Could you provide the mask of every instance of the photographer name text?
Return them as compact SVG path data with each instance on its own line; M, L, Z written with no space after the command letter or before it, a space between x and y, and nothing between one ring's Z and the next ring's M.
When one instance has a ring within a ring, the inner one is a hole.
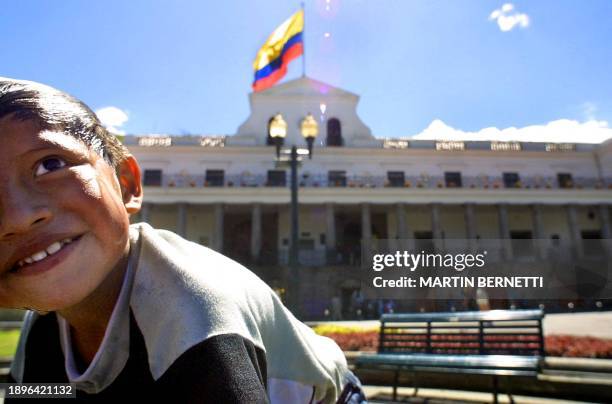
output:
M431 276L427 277L412 278L405 276L395 279L384 279L383 277L377 276L372 279L373 286L377 288L466 288L470 287L489 288L543 288L543 277L533 276L526 277L522 276L512 277L488 276L441 276L435 277Z

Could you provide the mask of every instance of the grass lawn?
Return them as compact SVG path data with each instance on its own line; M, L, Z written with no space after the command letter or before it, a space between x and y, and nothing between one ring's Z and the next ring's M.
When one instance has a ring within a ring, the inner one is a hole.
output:
M11 330L9 331L0 331L0 357L13 356L15 352L19 336L20 330Z

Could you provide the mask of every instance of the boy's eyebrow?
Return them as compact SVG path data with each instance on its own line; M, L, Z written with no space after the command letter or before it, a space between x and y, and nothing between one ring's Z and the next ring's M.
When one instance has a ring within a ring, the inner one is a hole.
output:
M18 156L22 156L31 153L54 149L60 149L69 152L76 152L80 154L85 151L87 147L77 139L72 137L62 137L62 141L57 141L57 139L51 139L43 134L38 138L39 141L44 143L44 145L27 150Z
M51 144L48 146L38 147L33 149L27 150L24 152L18 155L19 158L28 154L44 151L49 150L54 150L61 149L62 151L73 152L80 152L80 150L76 150L69 148L56 144Z
M22 153L19 154L19 156L22 156L31 153L33 153L41 151L45 151L45 150L57 148L57 145L52 144L52 145L40 147L35 148L27 150ZM65 149L66 148L60 147L61 149Z

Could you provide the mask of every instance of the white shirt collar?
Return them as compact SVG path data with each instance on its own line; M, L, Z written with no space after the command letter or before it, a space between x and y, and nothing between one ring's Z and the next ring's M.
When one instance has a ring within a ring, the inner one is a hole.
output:
M137 240L131 231L130 238L130 254L121 289L116 303L114 307L101 344L92 361L84 372L79 372L76 362L70 335L70 326L65 319L56 313L59 326L60 341L65 360L65 370L70 383L76 383L77 389L82 390L90 394L98 393L112 383L123 369L129 357L129 327L130 323L129 310L129 302L136 264L138 260L139 250Z

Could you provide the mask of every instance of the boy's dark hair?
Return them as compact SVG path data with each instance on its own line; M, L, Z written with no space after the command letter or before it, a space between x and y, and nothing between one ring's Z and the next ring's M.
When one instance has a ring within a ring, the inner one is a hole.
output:
M101 156L114 168L125 159L129 153L126 147L112 134L106 130L92 110L82 102L70 95L48 86L38 83L0 77L0 119L10 115L14 119L24 121L32 120L44 130L59 130L78 139Z

